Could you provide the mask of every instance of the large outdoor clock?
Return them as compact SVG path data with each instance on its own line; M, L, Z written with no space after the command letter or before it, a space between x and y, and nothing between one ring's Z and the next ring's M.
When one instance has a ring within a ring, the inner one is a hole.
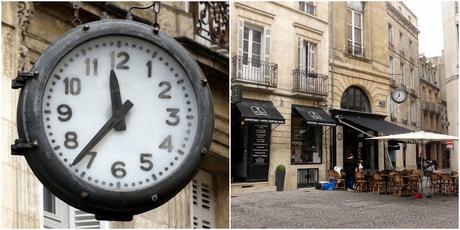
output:
M35 64L21 92L18 107L18 128L19 138L13 150L24 155L33 172L48 189L65 202L81 210L93 213L100 219L130 220L134 215L157 207L169 200L189 183L198 170L211 144L214 115L209 87L201 70L189 53L172 38L161 32L154 32L154 28L141 23L125 20L102 20L77 27L62 36L45 51Z

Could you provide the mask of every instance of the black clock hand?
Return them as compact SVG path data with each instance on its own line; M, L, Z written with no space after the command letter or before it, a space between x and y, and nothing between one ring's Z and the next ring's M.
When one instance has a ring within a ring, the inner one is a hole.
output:
M133 104L131 101L127 100L120 108L116 110L110 118L96 134L88 143L83 149L77 156L72 163L72 165L76 165L78 163L84 158L86 154L90 152L104 136L122 120L123 120L126 115L131 108L132 108Z
M115 113L121 106L121 97L119 85L116 74L115 73L113 69L112 69L110 73L110 92L111 96L112 112ZM126 129L126 124L124 119L121 120L121 121L116 124L115 125L114 129L117 131L122 131Z

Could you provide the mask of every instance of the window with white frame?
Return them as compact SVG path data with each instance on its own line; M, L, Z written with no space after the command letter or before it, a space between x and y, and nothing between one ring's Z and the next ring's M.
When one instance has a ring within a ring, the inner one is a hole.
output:
M405 71L404 67L405 68L403 63L400 63L400 83L401 85L405 85Z
M411 120L415 125L417 122L417 109L415 101L412 101L411 104Z
M412 69L410 69L409 75L410 85L411 83L410 87L411 89L415 89L415 81L414 70Z
M395 102L391 99L391 95L390 97L390 101L389 99L390 103L389 102L390 106L390 116L392 119L396 118L397 111L396 110L397 106Z
M259 67L260 65L260 61L262 60L261 55L262 57L262 29L258 27L249 25L250 24L245 24L244 28L243 41L243 63L246 64L250 63L253 67Z
M306 40L299 38L299 67L301 70L305 70L308 72L317 72L317 46L316 44Z
M408 51L409 56L412 56L412 42L413 41L409 40L409 44Z
M403 35L401 31L399 34L399 45L400 51L404 51L404 46Z
M389 72L391 76L392 79L394 79L394 72L395 74L394 69L394 58L391 56L389 56Z
M363 39L364 41L363 34L363 12L364 6L363 2L359 1L355 1L351 2L347 2L347 13L346 17L347 27L347 44L348 48L347 49L349 54L356 56L363 57Z
M192 204L191 207L191 211L192 227L195 229L215 228L215 201L213 183L211 174L202 170L200 170L197 174L192 181L192 195L191 200Z
M388 36L389 44L392 45L393 43L393 26L390 24L388 24Z
M308 14L312 15L316 15L316 3L312 1L299 1L299 10L300 10Z
M43 195L43 228L88 228L99 229L108 227L108 223L105 221L100 221L96 220L94 214L87 213L74 208L65 203L58 198L48 190L44 186L42 191Z

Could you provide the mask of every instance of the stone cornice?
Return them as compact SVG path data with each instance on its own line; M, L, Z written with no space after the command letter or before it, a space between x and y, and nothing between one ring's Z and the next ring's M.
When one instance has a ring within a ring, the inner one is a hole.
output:
M293 25L296 28L302 29L319 35L322 36L324 32L325 31L318 30L314 28L301 24L297 22L294 22Z
M250 11L256 14L264 16L273 20L276 15L270 13L253 7L252 6L248 6L238 2L235 2L234 4L235 8L240 8L245 10Z
M324 24L328 24L328 22L316 16L308 14L299 10L285 5L280 2L272 1L271 3L275 5L277 5L284 8L289 10L293 12L301 14L318 21L323 23Z

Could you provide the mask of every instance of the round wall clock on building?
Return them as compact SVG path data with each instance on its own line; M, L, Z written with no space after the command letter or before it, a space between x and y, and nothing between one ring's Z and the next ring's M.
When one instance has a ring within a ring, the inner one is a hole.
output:
M188 52L172 38L148 25L128 20L103 20L79 26L65 34L51 45L40 57L30 73L20 74L13 82L13 88L22 88L18 106L18 128L19 138L12 147L12 153L24 155L33 172L48 189L65 202L79 209L96 214L97 219L131 220L133 215L150 210L166 202L187 185L199 169L202 161L211 144L214 116L210 91L202 71Z
M407 97L407 92L403 89L399 88L401 89L397 89L392 92L391 96L392 100L396 102L397 103L401 103L405 101Z

